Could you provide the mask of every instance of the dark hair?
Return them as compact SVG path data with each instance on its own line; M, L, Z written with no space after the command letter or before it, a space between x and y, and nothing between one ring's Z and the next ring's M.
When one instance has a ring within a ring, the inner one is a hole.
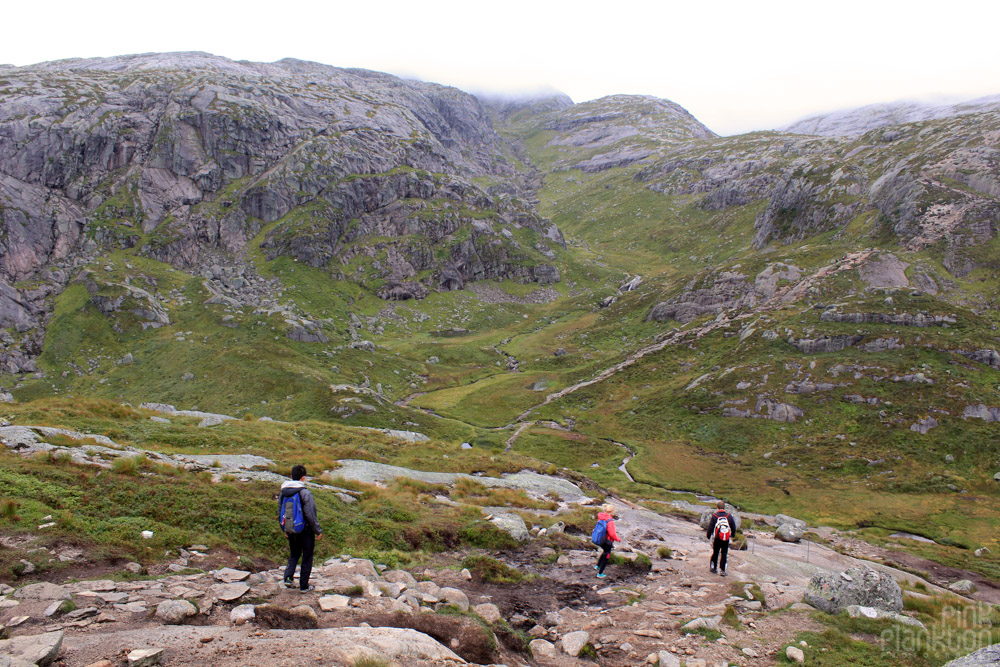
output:
M301 479L306 476L307 472L304 465L299 464L294 466L291 471L291 478L296 481Z
M724 501L718 501L716 506L720 509L725 509L725 505ZM293 470L293 478L294 476L294 468Z

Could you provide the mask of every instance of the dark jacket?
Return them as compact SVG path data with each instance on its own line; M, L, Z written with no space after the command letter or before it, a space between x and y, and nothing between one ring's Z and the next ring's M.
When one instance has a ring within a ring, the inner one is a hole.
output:
M709 539L713 539L717 524L720 520L724 520L728 521L730 528L730 532L731 538L736 532L736 525L731 515L726 510L716 510L713 514L706 535Z
M297 493L300 495L300 501L302 505L304 519L308 528L317 535L322 534L322 530L318 521L316 507L314 499L309 490L305 488L304 482L299 481L289 480L282 484L279 500L283 502L285 498L293 495Z

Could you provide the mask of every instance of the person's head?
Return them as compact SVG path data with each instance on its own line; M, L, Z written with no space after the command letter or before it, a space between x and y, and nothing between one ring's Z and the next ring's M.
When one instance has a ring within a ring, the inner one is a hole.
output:
M305 477L307 473L306 469L304 465L299 464L294 466L291 471L291 476L292 480L298 481Z
M614 514L614 512L615 508L613 504L609 503L605 504L604 504L602 508L603 512L610 514Z
M720 501L717 502L717 508L720 509L725 509L725 502L720 500Z

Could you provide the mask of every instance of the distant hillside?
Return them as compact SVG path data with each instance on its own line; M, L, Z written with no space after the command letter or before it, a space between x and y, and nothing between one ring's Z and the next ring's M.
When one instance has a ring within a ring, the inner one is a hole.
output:
M834 136L856 136L881 127L950 117L964 114L994 111L1000 110L1000 94L954 104L938 105L905 101L875 104L853 109L847 109L809 117L778 129L788 133Z

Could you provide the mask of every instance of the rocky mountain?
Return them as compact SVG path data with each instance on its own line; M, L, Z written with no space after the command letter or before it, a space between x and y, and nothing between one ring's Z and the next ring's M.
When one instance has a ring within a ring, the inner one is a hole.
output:
M290 59L271 64L239 63L206 54L180 53L63 61L6 70L0 83L0 280L0 326L37 330L47 297L61 290L76 269L102 253L134 248L139 255L199 274L214 266L243 266L250 242L268 259L284 256L365 284L386 299L422 298L432 290L460 289L465 283L489 278L546 283L560 280L550 258L563 242L559 229L538 217L524 196L531 184L505 157L506 148L478 99L457 90L360 70L344 70ZM34 334L5 354L7 371L30 370L42 338ZM30 290L12 287L30 281Z
M882 127L951 117L965 114L995 111L1000 107L1000 96L993 95L953 104L936 105L926 103L901 101L897 102L868 105L858 108L841 110L809 117L780 128L781 132L831 136L857 136Z

